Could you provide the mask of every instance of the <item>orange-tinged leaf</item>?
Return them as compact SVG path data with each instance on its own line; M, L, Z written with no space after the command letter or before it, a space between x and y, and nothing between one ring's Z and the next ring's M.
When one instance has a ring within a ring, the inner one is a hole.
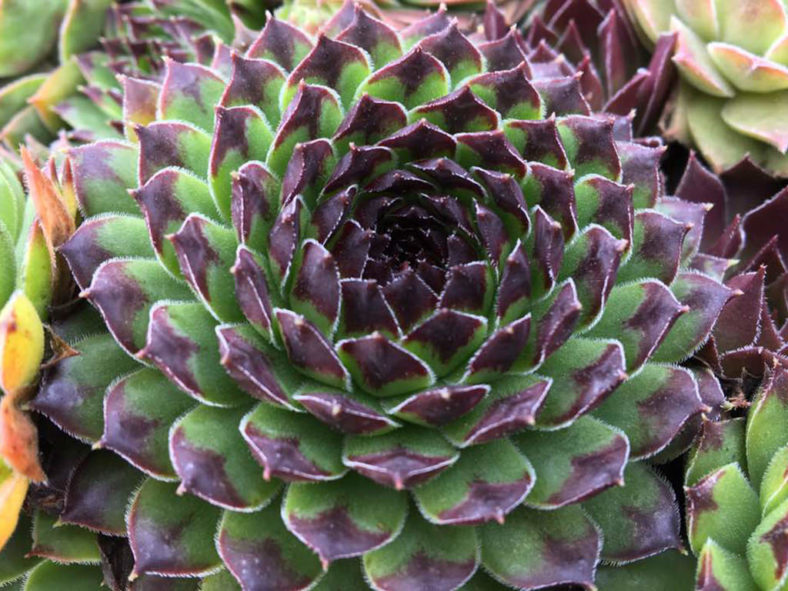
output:
M16 290L0 312L0 388L8 395L14 396L31 384L36 376L44 354L44 333L43 326L34 305L23 292Z
M0 551L4 547L16 528L20 511L28 488L28 479L21 474L15 472L0 463Z
M58 247L65 242L75 229L75 222L53 180L48 177L35 163L30 153L26 148L22 147L21 152L29 194L34 203L36 212L41 221L45 234L54 247Z
M20 410L15 404L12 396L4 396L0 402L0 457L17 472L36 482L44 481L46 477L40 465L38 458L38 438L36 428L28 414Z

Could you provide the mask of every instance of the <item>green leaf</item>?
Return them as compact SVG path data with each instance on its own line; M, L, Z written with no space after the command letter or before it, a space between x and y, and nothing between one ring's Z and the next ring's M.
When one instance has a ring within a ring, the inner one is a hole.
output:
M641 462L629 464L624 474L624 486L611 488L586 502L583 506L602 531L604 543L602 550L602 559L616 563L628 563L672 549L681 549L680 520L675 494L669 484L657 475L651 468Z
M740 465L746 465L745 445L745 421L742 417L729 420L716 422L704 421L701 433L697 443L687 460L687 469L684 483L688 486L694 486L702 477L727 464L734 462Z
M361 555L390 542L402 529L407 513L407 497L404 493L383 487L353 473L339 480L316 483L295 483L288 488L282 510L282 516L289 530L320 556L324 566L336 559Z
M127 519L129 540L135 561L132 576L146 573L167 576L197 576L206 574L216 569L222 563L213 545L205 540L213 541L220 515L219 510L199 499L189 495L177 496L175 485L148 479L139 490L131 506Z
M74 564L68 565L51 562L44 562L32 570L24 586L24 591L78 591L101 588L104 579L100 568L96 566Z
M455 464L435 478L414 490L414 496L423 515L434 524L473 525L493 520L503 521L505 515L519 505L531 489L535 479L534 471L530 463L511 442L501 439L484 445L474 446L464 450Z
M518 447L530 460L536 473L536 484L526 499L527 505L542 509L552 509L585 500L613 486L623 486L623 473L629 454L629 442L622 432L596 419L586 416L578 419L571 426L555 431L526 431L515 436L513 440Z
M788 370L776 368L765 377L748 413L746 435L747 468L750 479L756 490L760 488L762 477L774 454L788 443Z
M693 558L677 551L667 551L652 557L625 565L604 565L599 568L596 579L597 588L606 591L629 591L633 589L642 589L652 591L675 591L679 589L692 589L694 582L694 568L695 562Z
M182 481L178 492L188 492L204 499L213 505L224 507L230 510L257 510L270 502L280 489L280 483L262 480L259 468L246 448L238 427L245 413L246 409L227 409L213 408L202 405L188 413L174 423L170 432L170 455L176 472Z
M741 554L745 551L746 541L759 522L761 513L758 498L738 464L733 463L725 466L701 479L694 486L686 488L688 532L691 548L698 554L708 538L712 538L728 550Z
M254 587L264 581L273 588L305 589L323 576L320 562L314 553L285 528L280 515L280 507L278 503L252 513L245 513L226 511L221 522L217 539L218 551L228 569L244 588Z
M783 587L788 576L788 554L786 554L786 533L788 529L788 502L784 502L767 515L753 531L746 548L751 574L761 589L775 589Z
M511 513L504 524L486 524L480 528L483 566L497 579L517 588L534 589L561 584L575 584L587 587L592 587L601 542L601 538L595 527L577 505L553 511L538 511L521 508Z
M442 527L430 524L417 515L411 514L403 530L394 541L383 547L365 554L363 560L366 575L375 587L385 589L456 589L469 579L476 570L478 559L478 544L475 529L465 527Z
M718 589L722 591L755 591L759 588L754 582L749 572L747 562L741 556L727 550L709 537L698 556L696 584L696 589Z
M37 510L33 518L33 545L29 552L31 556L36 556L64 563L97 563L101 560L95 534L80 527L68 525L59 525L56 521L56 517Z

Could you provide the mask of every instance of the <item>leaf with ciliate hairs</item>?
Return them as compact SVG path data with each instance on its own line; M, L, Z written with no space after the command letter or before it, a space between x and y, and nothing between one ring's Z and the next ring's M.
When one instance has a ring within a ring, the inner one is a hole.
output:
M73 172L74 190L82 212L87 216L93 216L103 213L120 213L139 214L127 190L137 187L137 148L129 144L113 141L103 141L75 148L69 151L69 159Z
M633 587L658 591L673 591L678 588L685 589L691 589L695 578L695 561L693 557L683 554L676 550L669 550L654 556L625 565L601 565L597 572L596 583L598 588L613 591L627 591Z
M759 588L753 579L746 560L741 556L724 548L714 540L709 538L698 555L697 564L696 588L700 591L709 591L713 590L730 591L738 590L747 591L755 591Z
M576 505L554 511L544 512L520 508L509 514L504 524L486 524L479 530L482 546L482 564L494 577L508 585L526 589L535 589L563 584L574 584L590 590L594 588L593 581L601 545L601 537L595 526Z
M62 563L99 563L99 551L95 535L86 529L71 525L58 525L55 517L37 510L33 517L33 543L28 555L44 558Z
M193 302L183 303L158 303L151 310L146 342L144 348L138 352L137 357L149 362L161 370L166 377L182 390L199 401L213 406L237 406L247 399L219 364L218 338L215 333L216 322L203 305Z
M695 380L690 372L681 368L646 363L639 373L622 384L593 412L594 416L623 430L630 440L632 459L640 459L651 456L662 450L672 441L691 418L697 416L706 408L700 398Z
M788 422L788 370L778 367L768 373L764 379L748 414L746 438L747 472L753 486L757 491L761 484L762 478L776 452L788 443L788 430L785 426Z
M456 463L429 482L416 488L414 494L421 511L429 521L442 525L475 525L494 520L503 522L505 515L516 508L533 487L535 476L533 469L527 459L507 440L498 440L486 444L472 447L464 451Z
M752 533L747 544L747 556L750 567L750 572L760 588L774 588L784 583L788 572L788 556L785 549L786 529L788 522L788 502L784 502L764 517Z
M125 214L121 215L105 214L88 219L78 227L75 233L59 249L64 256L79 287L84 290L88 288L95 272L102 263L114 257L145 258L153 258L156 244L152 247L151 242L145 222L138 217Z
M287 528L305 544L317 553L324 565L338 559L361 555L386 544L401 532L407 513L407 498L403 492L388 489L356 475L350 475L337 481L312 484L294 484L289 487L285 496L282 512Z
M260 404L244 417L239 428L253 456L264 469L263 478L267 480L272 476L289 481L320 481L340 478L346 471L341 458L341 435L305 413L295 413L265 404Z
M623 346L627 362L626 369L629 373L638 368L647 360L662 341L678 318L688 311L661 282L650 280L613 287L604 311L599 321L587 334L592 337L614 338L620 341Z
M115 382L107 389L104 404L104 431L98 444L117 453L138 469L158 479L173 481L176 477L168 451L169 430L174 421L195 405L194 400L180 390L158 371L148 368L138 370Z
M672 488L648 466L640 462L630 464L624 472L624 485L610 489L585 502L583 506L602 531L604 542L601 557L605 560L617 563L629 563L673 549L682 549L680 533L680 516L676 509L676 498Z
M535 375L520 376L514 375L494 382L486 396L471 411L446 425L443 429L444 435L454 444L461 447L483 443L503 437L531 426L535 423L536 415L551 387L552 381Z
M225 512L221 522L217 539L217 546L219 553L229 570L238 582L246 587L253 587L263 581L270 586L295 590L304 590L310 587L324 575L318 558L291 533L287 530L282 522L277 504L273 504L263 510L251 513Z
M705 476L692 486L685 487L688 535L693 552L698 553L709 538L713 539L729 550L741 554L747 549L747 540L760 522L761 513L758 497L738 464L731 463Z
M478 543L476 533L472 528L442 528L428 523L416 514L411 513L403 530L394 541L384 547L365 554L363 561L365 573L378 589L389 591L408 588L422 589L439 587L443 589L457 589L472 576L478 565Z
M167 576L201 576L215 570L221 563L213 544L206 544L205 540L212 540L220 517L220 511L190 495L176 495L176 485L147 479L135 496L127 516L129 539L135 561L132 577L147 574Z
M102 264L96 271L89 287L81 294L87 299L100 311L110 332L121 347L131 354L136 354L144 345L150 319L151 308L160 299L187 299L190 293L186 285L175 280L154 260L144 259L111 259Z
M179 492L188 492L204 499L214 505L236 511L240 510L247 511L255 510L269 503L280 489L280 482L261 479L259 468L245 447L242 436L237 427L245 413L245 409L223 409L199 406L176 421L170 431L169 450L174 469L181 481Z
M122 535L126 534L125 521L125 514L130 498L142 481L143 475L118 456L108 451L100 450L90 454L77 467L69 481L63 513L59 516L61 522L80 526L109 535Z
M216 210L208 186L193 174L179 168L169 167L159 171L138 189L132 191L132 195L137 202L144 217L150 237L149 242L153 247L159 260L175 275L181 275L176 254L170 241L166 240L166 236L177 231L190 212L201 213L209 217L216 216Z
M376 437L351 436L345 439L342 460L346 466L376 482L400 490L404 488L412 488L427 481L447 469L456 462L459 457L457 450L434 430L414 426L410 426Z
M103 427L103 404L105 391L117 376L130 372L140 366L119 347L107 333L88 337L71 345L79 354L69 357L44 372L39 390L31 404L33 409L43 414L67 432L81 439L94 442L101 438Z
M164 118L187 121L206 130L212 129L214 122L214 112L213 105L217 104L224 90L225 83L215 74L210 69L193 64L183 64L168 58L165 62L165 70L162 88L159 98L158 109Z
M629 442L622 432L591 417L582 417L570 426L556 431L525 431L512 438L518 448L531 462L537 475L536 485L525 500L526 505L541 509L553 509L576 503L592 497L611 487L623 485L623 472L629 456Z

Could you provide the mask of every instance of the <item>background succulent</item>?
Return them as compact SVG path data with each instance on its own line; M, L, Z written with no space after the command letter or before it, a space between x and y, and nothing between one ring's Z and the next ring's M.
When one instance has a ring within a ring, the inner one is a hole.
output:
M577 76L539 75L513 34L489 41L471 41L441 11L397 33L359 9L315 40L286 23L272 19L245 53L212 61L212 68L166 60L163 84L128 77L122 106L128 142L103 141L70 150L64 191L75 194L86 220L62 250L84 295L104 317L79 316L62 335L78 353L50 367L32 406L67 433L100 449L56 465L69 471L56 529L45 511L35 512L33 538L40 556L96 559L94 530L118 543L105 560L117 585L131 570L134 588L147 588L166 576L183 588L238 583L251 590L263 580L295 588L352 589L369 582L379 588L497 588L496 580L525 589L571 582L591 589L599 560L629 563L681 545L675 495L651 464L676 455L670 444L720 394L706 372L677 367L703 343L732 290L688 267L699 247L706 207L665 195L658 165L662 148L633 142L629 119L592 115ZM57 537L59 532L87 536L83 546Z
M540 4L526 16L522 31L530 60L535 67L565 75L580 74L585 96L593 110L622 115L634 114L634 127L636 135L641 136L654 132L666 100L671 92L675 77L675 68L670 60L675 43L675 34L664 34L659 37L649 63L649 56L644 50L620 0L549 0ZM499 13L507 15L492 29L501 37L508 32L507 22L519 22L506 13L506 4ZM488 5L488 18L493 18L492 5Z
M122 137L112 123L122 119L121 104L122 83L117 74L158 77L165 57L186 61L212 60L216 43L231 43L246 26L259 26L264 20L265 2L231 3L202 0L148 0L120 3L104 0L86 2L82 0L5 2L0 10L0 36L8 46L6 61L0 46L0 70L13 77L0 90L0 139L14 148L30 136L47 145L63 130L69 130L69 138L80 142ZM32 13L43 13L42 4L52 13L33 21L48 33L47 42L36 45L38 52L19 52L20 34L25 31L25 43L30 39L29 29L19 26ZM18 56L30 58L18 63L11 60ZM20 77L31 69L35 72Z
M674 59L683 81L672 109L668 132L687 143L691 142L717 171L733 166L746 155L775 174L788 176L788 59L788 17L784 0L705 1L701 0L625 0L628 9L645 37L652 42L664 31L675 31L679 35Z

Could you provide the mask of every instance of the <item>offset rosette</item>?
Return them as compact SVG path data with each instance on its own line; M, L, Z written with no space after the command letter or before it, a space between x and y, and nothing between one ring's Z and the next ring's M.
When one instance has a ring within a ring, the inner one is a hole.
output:
M664 106L673 88L675 68L671 60L676 39L676 34L665 33L655 40L655 46L651 58L644 52L620 0L548 0L526 17L523 33L529 49L528 56L534 67L562 75L579 75L584 94L593 110L626 116L634 112L633 127L637 136L653 133ZM487 19L495 19L496 25L487 29L499 39L508 33L506 21L492 3L488 2Z
M785 584L788 562L786 530L788 511L786 476L788 469L788 433L786 429L788 389L788 371L784 364L768 370L754 397L746 417L731 418L720 422L706 422L700 438L687 467L685 491L688 533L692 550L698 560L696 577L698 589L775 589Z
M675 454L674 437L715 398L700 386L706 374L677 366L703 344L732 290L687 266L698 248L705 207L664 195L658 164L663 149L633 143L627 119L591 115L576 76L539 78L514 34L505 41L473 42L440 12L398 33L359 9L315 39L279 20L270 20L245 54L232 53L230 70L167 61L165 80L150 103L127 93L124 108L131 142L98 142L70 152L74 191L87 219L62 250L86 299L100 312L107 330L71 343L81 353L53 367L33 406L69 433L104 449L76 468L61 521L115 534L124 515L137 584L163 577L201 577L219 570L246 589L361 588L394 589L516 586L525 590L566 583L592 588L599 561L631 562L681 546L675 497L652 464ZM127 484L109 487L101 471ZM140 113L156 113L154 121L134 118Z
M732 167L747 156L772 174L782 177L788 176L788 8L783 0L622 0L647 43L654 43L663 32L672 31L678 35L673 61L677 66L681 80L678 96L669 107L668 134L697 148L717 172Z

